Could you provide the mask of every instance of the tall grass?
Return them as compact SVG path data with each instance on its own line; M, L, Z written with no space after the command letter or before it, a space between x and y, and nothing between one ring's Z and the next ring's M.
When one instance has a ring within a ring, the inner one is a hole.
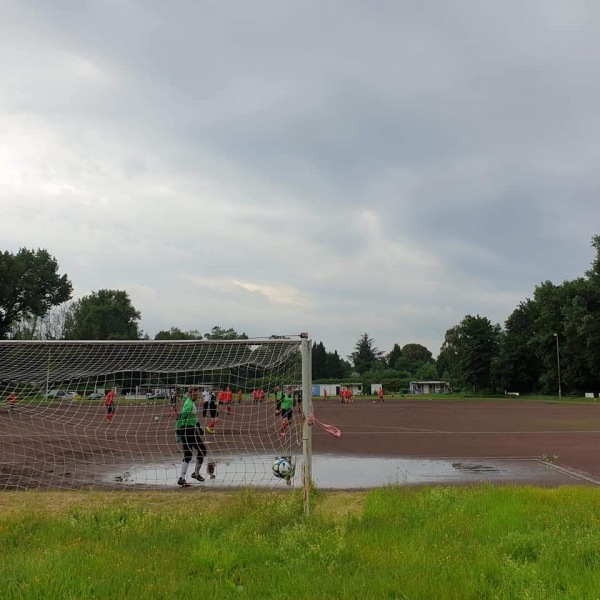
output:
M599 598L600 594L600 491L592 487L550 489L482 486L466 488L433 487L416 489L391 487L362 493L317 493L313 501L313 515L304 519L300 495L252 492L213 494L188 490L150 495L112 492L77 495L75 500L67 493L12 493L0 496L0 598L7 599L135 598L139 599L204 598L284 598L517 599Z

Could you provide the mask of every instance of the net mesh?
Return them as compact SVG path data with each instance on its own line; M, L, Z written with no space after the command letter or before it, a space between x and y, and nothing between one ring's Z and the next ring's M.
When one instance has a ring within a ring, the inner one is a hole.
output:
M176 438L176 421L190 387L198 389L197 419L204 429L203 439L207 449L201 472L206 481L201 485L213 487L298 485L299 464L290 478L278 479L271 468L276 458L286 456L295 467L302 450L302 424L300 400L302 377L301 340L279 340L104 342L0 342L0 489L63 488L71 489L175 486L179 477L183 448ZM282 431L283 420L277 409L276 395L279 389L288 392L297 402L286 429ZM105 402L111 389L115 394L113 408ZM216 399L218 414L215 421L213 407Z

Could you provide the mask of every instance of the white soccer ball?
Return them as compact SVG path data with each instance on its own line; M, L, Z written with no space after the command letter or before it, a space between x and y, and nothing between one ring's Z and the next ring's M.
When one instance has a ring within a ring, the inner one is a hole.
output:
M157 416L155 416L154 419L155 421L159 421L159 417Z
M294 471L293 467L290 463L286 458L281 457L276 459L272 466L272 470L275 476L282 479L286 479L292 476Z

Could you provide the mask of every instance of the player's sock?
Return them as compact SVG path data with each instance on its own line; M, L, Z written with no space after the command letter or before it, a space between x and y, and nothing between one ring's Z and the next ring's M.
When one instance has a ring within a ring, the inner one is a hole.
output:
M182 461L181 466L180 474L181 478L185 479L186 474L188 469L189 463Z

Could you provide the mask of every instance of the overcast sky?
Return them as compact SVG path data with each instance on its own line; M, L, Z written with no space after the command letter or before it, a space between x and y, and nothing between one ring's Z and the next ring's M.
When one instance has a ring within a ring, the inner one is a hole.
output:
M206 332L216 324L257 336L307 332L345 357L365 331L387 353L394 344L421 343L437 355L446 331L468 314L480 314L499 324L545 279L557 283L583 275L595 257L589 241L600 229L600 4L596 0L410 1L160 1L0 1L0 249L14 251L21 247L49 249L73 283L76 298L104 288L127 290L142 315L141 328L151 336L172 326Z

